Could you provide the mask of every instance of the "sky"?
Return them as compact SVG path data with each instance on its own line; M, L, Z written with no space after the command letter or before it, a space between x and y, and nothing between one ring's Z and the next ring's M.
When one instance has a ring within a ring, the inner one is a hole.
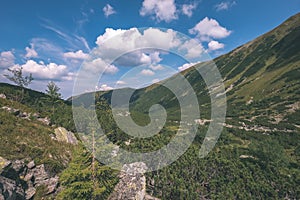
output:
M1 0L0 12L0 82L9 82L3 75L8 73L7 68L14 69L22 67L25 75L31 73L35 79L29 87L44 92L49 81L53 81L61 88L61 92L64 98L71 97L74 84L80 73L85 73L87 77L85 81L89 81L89 74L98 75L98 79L91 88L85 88L81 92L97 90L107 90L122 87L142 87L166 78L199 62L219 56L271 30L288 18L300 11L300 0L197 0L193 1L181 0L112 0L108 1L100 0L67 1L47 0L29 0L25 1L17 0Z

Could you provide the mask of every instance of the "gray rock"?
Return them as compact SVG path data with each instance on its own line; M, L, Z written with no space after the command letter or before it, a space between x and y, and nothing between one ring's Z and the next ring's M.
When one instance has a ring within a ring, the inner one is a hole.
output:
M74 133L70 131L68 131L63 127L58 127L57 129L56 127L54 134L55 132L55 137L57 141L64 142L76 145L78 144L78 142L77 138L76 138Z
M1 176L0 177L0 189L2 198L6 200L17 200L15 199L21 200L25 199L25 195L24 191L22 187L15 182L17 181Z
M52 176L47 173L43 164L36 166L34 161L30 161L26 166L25 160L16 160L12 162L0 157L0 165L1 169L0 178L0 199L9 199L13 200L18 199L18 200L27 199L32 199L36 192L36 187L43 185L47 187L47 194L51 194L57 191L59 180L58 176ZM23 180L27 184L20 184Z
M36 193L36 189L34 187L30 187L30 188L26 190L25 195L26 200L28 200L32 198L35 194Z
M32 116L36 118L39 118L39 114L38 113L34 113Z
M31 113L23 112L21 112L18 116L22 118L29 119L31 115Z
M125 199L132 200L143 200L145 196L146 192L146 179L143 173L145 173L147 169L147 167L145 163L141 162L136 162L129 164L125 164L122 168L120 175L119 174L120 179L119 183L116 186L113 193L112 193L108 199L111 200L121 200Z
M45 117L46 118L38 118L36 119L46 125L50 125L51 122L49 118Z
M12 162L12 168L18 173L22 173L24 170L26 166L25 167L24 160L16 160Z
M37 167L31 170L33 172L34 180L34 181L37 186L44 185L45 185L46 182L47 184L47 178L48 180L49 176L47 172L45 170L44 164L40 165L36 166Z
M28 169L31 169L35 167L35 163L33 159L32 161L27 164Z
M6 99L6 95L2 93L0 94L0 98L5 99Z
M55 192L58 186L59 178L60 177L56 176L51 178L48 180L47 188L48 190L47 194L51 194Z
M2 172L2 170L6 168L10 165L11 165L11 161L7 160L4 158L0 156L0 175Z
M33 173L30 172L26 174L24 178L24 181L28 182L32 182L33 180Z

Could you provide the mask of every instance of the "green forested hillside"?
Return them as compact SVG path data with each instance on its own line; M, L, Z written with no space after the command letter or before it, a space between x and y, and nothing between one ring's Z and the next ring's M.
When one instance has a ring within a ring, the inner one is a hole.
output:
M255 198L299 198L300 192L298 188L300 173L299 147L300 129L300 46L300 14L296 14L278 27L256 39L214 60L222 75L226 89L227 103L227 114L225 127L213 152L211 152L207 158L201 159L197 156L202 142L207 125L200 127L195 142L185 154L177 161L170 166L156 172L148 173L148 182L147 189L150 194L165 199L234 198L250 199ZM173 93L164 87L159 85L153 85L136 91L132 98L131 106L132 116L138 124L144 125L149 123L148 111L151 106L157 103L162 105L168 110L168 123L159 134L159 140L155 137L150 140L139 140L131 143L132 148L154 150L170 141L178 125L171 122L180 119L179 105ZM198 97L202 119L210 119L210 101L207 88L196 68L207 64L203 63L181 72L191 84ZM110 98L109 92L104 95L99 94L101 98ZM156 145L151 145L154 140Z
M146 173L146 193L161 199L300 199L300 78L300 14L296 14L278 27L254 40L214 60L223 78L226 90L227 104L227 113L223 131L214 149L205 158L200 158L199 151L209 124L211 103L208 90L197 69L202 67L208 63L200 63L180 73L191 83L192 89L184 92L194 92L197 96L202 120L208 121L199 125L195 140L186 152L176 161L170 165L157 171ZM50 139L55 127L60 126L76 132L72 114L71 102L76 99L78 103L82 99L81 104L75 104L81 109L88 109L93 102L85 101L87 95L95 95L96 99L95 107L98 119L105 133L111 141L122 148L135 152L149 152L159 149L173 138L179 127L180 113L178 100L170 90L158 84L136 90L132 97L130 104L130 114L138 125L147 125L150 121L148 113L150 107L155 104L161 104L166 110L168 115L167 122L159 133L152 138L137 139L122 132L113 119L110 107L112 91L85 94L70 98L69 101L59 101L53 113L52 106L45 99L45 94L25 89L25 98L20 102L14 101L19 88L8 84L0 84L0 92L6 95L8 99L0 99L0 107L7 106L31 113L37 112L43 117L49 116L54 127L48 126L34 120L23 119L2 109L0 111L0 157L10 160L21 159L29 156L38 164L44 164L49 171L60 176L59 189L51 198L62 199L107 199L118 181L118 172L107 167L100 163L94 163L93 155L80 143L76 146L60 143ZM42 196L50 197L50 195L37 193L34 198L38 199ZM125 87L124 92L132 89Z

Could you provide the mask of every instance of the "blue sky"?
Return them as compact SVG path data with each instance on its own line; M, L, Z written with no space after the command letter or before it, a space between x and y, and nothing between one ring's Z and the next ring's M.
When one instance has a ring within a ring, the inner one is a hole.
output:
M103 64L107 66L98 84L95 88L100 89L108 89L127 86L137 87L160 80L176 72L189 66L185 60L168 53L176 45L181 46L176 49L186 48L186 56L191 46L185 46L183 42L175 43L180 32L190 39L199 43L194 52L190 52L190 56L192 62L202 61L199 57L191 55L201 51L209 54L212 58L225 53L251 40L275 27L300 10L300 0L267 0L263 1L253 0L203 0L197 1L177 0L156 0L130 1L120 0L102 1L98 0L70 1L44 0L46 1L30 0L25 1L15 0L6 1L2 0L0 9L0 73L5 75L7 67L18 67L22 66L25 73L32 73L35 79L30 87L37 90L44 91L49 80L53 80L59 85L65 99L71 95L74 81L83 61L87 59L91 70L98 73ZM139 50L126 55L112 63L108 62L107 56L118 55L119 50L123 48L123 53L134 48L140 48L144 46L135 44L144 42L151 46L163 48L167 51L149 50ZM104 43L114 35L115 48ZM94 54L91 60L89 56L93 49L97 49L98 55ZM128 35L127 40L120 40L120 36ZM167 43L165 37L174 39ZM0 77L0 81L6 81L4 77ZM141 67L133 69L135 65Z

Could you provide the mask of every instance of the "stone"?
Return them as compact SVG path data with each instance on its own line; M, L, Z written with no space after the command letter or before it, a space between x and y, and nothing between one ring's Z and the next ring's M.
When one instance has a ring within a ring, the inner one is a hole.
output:
M78 141L76 137L75 138L75 134L70 131L68 131L63 127L58 127L57 129L56 127L54 134L55 132L55 137L57 140L57 141L69 143L75 145L79 144L78 143Z
M58 186L59 178L60 177L56 176L51 178L50 178L47 184L47 190L48 188L47 194L51 194L55 192Z
M10 164L11 166L11 161L7 160L4 158L0 156L0 173L3 171L1 170L9 166Z
M29 181L33 181L33 173L27 173L24 178L24 181L29 182Z
M12 168L18 173L22 173L23 172L25 167L24 162L23 160L16 160L12 162Z
M24 191L21 186L16 183L16 181L2 176L0 176L0 190L1 192L0 197L4 199L16 199L21 200L25 199L25 195Z
M44 118L38 118L36 119L44 124L49 126L51 123L50 119L46 117Z
M39 118L39 114L37 113L33 113L33 115L32 116L36 118Z
M27 164L28 169L31 169L35 167L35 163L33 159L32 161Z
M36 193L36 189L33 187L31 187L25 191L25 196L26 200L32 199L32 198L35 194Z
M113 192L108 199L111 200L131 199L134 200L143 200L145 196L146 192L146 178L143 173L145 173L147 169L147 167L145 163L141 162L136 162L129 164L125 164L122 168L120 175L119 174L120 179L119 183L116 186Z
M17 160L11 162L1 157L0 158L0 199L16 199L20 200L27 199L33 199L36 192L37 187L44 185L47 189L47 194L55 193L58 187L59 179L58 175L52 176L46 171L44 164L36 166L33 160L29 161L27 165L25 161L29 159Z
M6 95L2 93L0 94L0 98L5 99L6 99Z
M144 200L160 200L160 199L152 196L148 194L146 194L144 198Z

